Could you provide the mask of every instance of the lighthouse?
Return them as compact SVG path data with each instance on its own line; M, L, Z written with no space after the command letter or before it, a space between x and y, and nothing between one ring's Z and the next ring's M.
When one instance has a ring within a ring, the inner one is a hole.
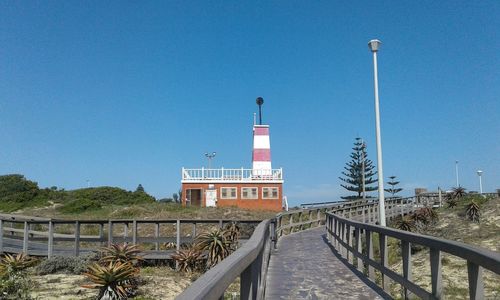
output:
M252 169L240 168L223 168L216 169L203 167L194 169L182 168L182 205L187 206L196 206L200 207L215 206L219 207L230 206L236 206L241 208L259 210L282 211L283 185L283 168L272 169L270 144L269 125L262 125L262 105L264 101L262 97L257 97L256 102L259 108L258 124L254 119L253 131Z
M271 155L269 129L269 125L262 125L262 106L264 102L263 97L258 97L256 102L259 107L259 124L254 124L253 129L253 142L252 163L252 167L254 175L261 176L268 175L272 175Z

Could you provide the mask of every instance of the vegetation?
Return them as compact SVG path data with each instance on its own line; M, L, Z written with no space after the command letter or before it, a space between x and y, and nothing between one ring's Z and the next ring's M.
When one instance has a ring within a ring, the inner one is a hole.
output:
M36 274L41 275L52 274L57 273L76 274L80 274L84 273L87 269L88 265L97 260L97 257L94 255L86 255L77 257L71 256L66 257L60 256L56 256L49 259L44 260L37 266L35 270Z
M469 220L479 223L480 211L479 205L473 200L471 200L470 204L467 205L466 211L466 215Z
M177 251L172 255L172 259L177 263L177 269L182 272L188 272L190 273L196 271L200 271L204 270L206 263L206 257L201 250L194 246Z
M392 199L393 198L398 197L395 195L403 190L403 189L396 186L401 182L397 181L396 180L396 176L391 176L390 175L389 180L387 183L390 187L383 190L391 194Z
M341 171L344 177L339 177L340 180L346 184L341 184L342 187L349 191L357 193L358 194L345 197L341 197L344 199L348 199L361 198L363 191L363 184L365 187L365 191L368 192L378 190L377 186L371 186L371 184L376 183L377 179L373 178L376 174L372 161L367 158L366 144L360 138L356 138L354 144L353 151L350 156L351 160L350 162L346 163L345 171ZM364 176L364 185L363 182L363 174Z
M198 247L202 250L207 251L207 266L210 268L214 266L228 256L231 252L232 247L231 243L227 239L224 230L218 229L202 234L197 237L197 243Z
M48 206L55 203L61 204L58 209L62 212L72 214L80 213L84 211L101 209L103 205L127 205L143 203L155 203L155 198L144 192L132 192L114 187L100 187L80 189L69 191L55 187L40 189L36 182L28 180L22 175L16 174L0 176L0 211L7 212L11 212L27 208Z
M140 270L129 263L124 263L117 261L115 262L110 262L106 265L101 265L97 263L90 266L84 275L94 283L86 285L82 287L99 289L97 299L125 299L130 296L131 292L135 287L134 281L137 277Z
M396 228L400 230L408 231L410 232L415 230L416 228L415 223L412 217L404 216L405 217L400 217L395 220L392 226L392 227Z
M125 243L122 244L113 244L108 247L102 248L102 256L101 261L107 263L112 262L116 262L136 264L144 259L139 255L140 251L137 245L132 245Z
M36 260L22 253L21 254L13 255L6 254L0 261L0 299L15 299L24 300L31 299L30 292L33 286L33 284L26 273L25 270L36 262Z

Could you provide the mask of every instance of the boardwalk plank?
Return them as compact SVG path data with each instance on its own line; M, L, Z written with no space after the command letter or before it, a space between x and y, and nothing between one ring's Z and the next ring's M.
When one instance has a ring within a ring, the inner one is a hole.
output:
M271 256L267 280L266 299L316 299L320 300L327 299L384 299L388 297L380 289L368 282L362 280L333 253L332 248L325 242L326 230L320 227L296 233L280 238L277 249Z

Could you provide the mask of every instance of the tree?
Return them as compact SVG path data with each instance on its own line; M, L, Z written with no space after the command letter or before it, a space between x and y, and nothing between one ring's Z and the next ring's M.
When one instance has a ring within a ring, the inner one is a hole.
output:
M347 199L362 198L363 194L363 177L364 179L364 188L365 192L375 191L379 188L376 186L369 186L378 180L372 177L376 174L371 160L367 159L366 144L359 137L355 139L353 150L350 156L351 161L347 163L342 173L343 177L338 178L346 184L341 184L341 186L349 191L355 192L358 194L340 198Z
M137 187L135 192L145 192L144 188L143 188L142 184L139 184L138 187Z
M177 193L173 193L172 197L175 203L176 202L177 203L179 199L179 195Z
M401 182L397 181L396 180L396 176L391 176L387 178L389 178L389 181L386 183L391 186L390 187L386 189L383 189L387 192L390 193L392 198L396 197L396 194L404 189L400 188L398 188L397 185Z

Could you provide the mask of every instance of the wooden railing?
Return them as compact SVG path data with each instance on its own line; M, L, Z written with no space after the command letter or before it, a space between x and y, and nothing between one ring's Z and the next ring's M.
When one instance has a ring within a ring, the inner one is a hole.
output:
M202 299L206 300L217 299L223 299L224 293L232 282L240 275L240 299L263 299L265 291L267 271L272 247L272 240L274 239L275 223L270 220L265 220L258 225L250 239L240 248L204 274L175 299L180 300L185 300Z
M200 229L199 226L216 226L221 227L230 222L237 222L243 224L259 224L260 220L200 220L190 219L168 220L58 220L4 214L0 216L0 252L23 252L30 255L53 257L56 251L58 255L70 255L79 256L82 252L95 251L100 246L126 242L134 244L150 244L151 249L142 251L146 259L168 259L175 250L179 250L182 244L192 242ZM165 250L160 250L162 242L175 244L175 249ZM82 234L84 228L97 234ZM95 246L82 249L82 244ZM250 234L241 238L248 239ZM161 228L165 234L161 236ZM56 248L57 243L63 244Z
M423 299L440 299L443 295L441 258L443 252L448 253L466 260L469 283L469 291L470 299L484 299L484 294L482 272L484 268L500 275L500 254L484 249L473 247L463 243L431 237L385 227L368 224L344 217L345 216L337 213L327 213L326 223L327 237L332 246L345 258L348 263L356 267L373 281L375 281L375 269L382 273L382 288L389 293L389 278L401 285L404 289L405 298L409 297L411 293ZM432 292L427 291L412 280L411 244L415 244L430 248L430 257ZM388 237L398 239L401 246L403 274L401 275L388 268ZM374 234L378 235L380 254L379 260L374 260Z

